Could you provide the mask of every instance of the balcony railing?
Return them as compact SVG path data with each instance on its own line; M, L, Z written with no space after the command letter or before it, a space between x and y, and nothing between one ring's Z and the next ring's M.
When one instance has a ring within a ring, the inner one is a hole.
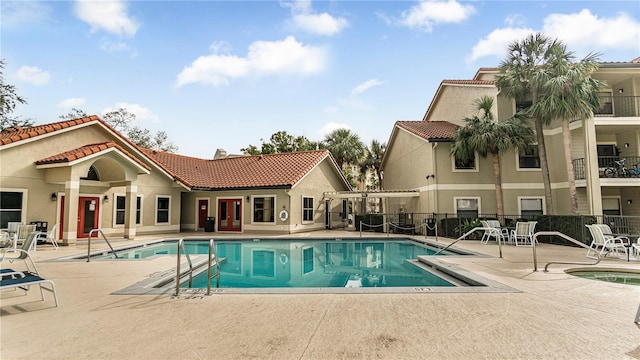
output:
M600 117L629 117L640 116L640 96L602 96L603 104L600 109L595 111L595 116Z
M604 156L598 157L599 177L601 178L612 177L616 177L618 178L623 177L636 178L640 179L640 170L637 169L640 167L640 157L636 156L629 156L625 157L615 156ZM586 173L585 158L573 159L573 165L576 180L586 179ZM619 171L605 171L609 168L616 170L619 166L616 162L624 159L624 166L628 169L627 176L623 176L624 173Z

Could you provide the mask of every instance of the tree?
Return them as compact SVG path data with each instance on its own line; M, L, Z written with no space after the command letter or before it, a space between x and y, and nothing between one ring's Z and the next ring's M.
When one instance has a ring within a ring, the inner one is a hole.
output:
M352 133L349 129L337 129L326 135L324 142L324 146L332 153L340 169L343 169L343 164L359 164L364 154L364 147L357 134Z
M269 142L266 142L261 139L262 143L260 150L256 145L250 145L246 148L242 148L241 151L245 154L253 155L264 154L284 153L300 151L315 150L319 149L319 144L310 140L303 136L296 137L287 133L286 131L280 131L271 135Z
M380 170L383 155L386 148L386 143L381 143L374 139L368 148L365 148L365 156L363 160L360 164L360 171L365 174L371 170L373 170L377 181L375 182L379 185L382 182Z
M579 62L575 62L574 52L569 52L564 44L558 42L558 46L552 49L553 55L547 70L547 75L537 102L531 108L531 113L535 117L561 120L565 163L567 171L570 202L570 210L572 214L578 214L578 202L572 156L572 142L570 126L570 122L575 119L591 118L594 111L602 106L602 99L597 93L605 87L605 82L594 79L590 76L599 68L597 54L589 54Z
M131 113L125 108L117 108L119 109L105 113L102 118L106 122L116 130L122 133L132 142L138 146L154 150L169 152L176 152L179 148L168 140L168 134L164 131L159 131L153 136L149 129L143 128L136 126L131 126L131 124L136 118L135 114ZM69 120L81 118L88 116L86 112L81 109L73 108L70 112L64 115L59 116L59 118Z
M514 41L508 47L508 54L506 59L502 61L499 67L499 72L495 79L495 83L500 92L506 96L520 102L530 99L532 106L536 104L545 84L548 79L547 69L551 60L562 61L556 57L560 54L557 48L561 45L553 39L538 33L530 35L521 41ZM535 129L538 145L538 150L545 192L545 198L547 213L554 214L549 171L543 130L543 126L549 124L551 119L547 117L542 117L531 112L531 107L522 110L521 115L534 121Z
M514 117L502 122L495 121L491 111L495 100L489 96L484 96L474 101L474 106L477 112L473 117L464 119L465 126L458 128L454 136L451 151L456 159L463 160L475 156L476 153L484 158L490 154L492 159L493 167L498 219L502 221L504 217L504 208L501 177L500 155L506 151L515 148L523 148L532 143L534 139L533 130L523 121Z
M5 63L5 59L0 59L0 131L5 130L5 129L18 126L27 127L33 126L33 123L31 119L20 119L20 117L12 117L11 115L18 104L27 104L27 100L17 94L15 86L5 83L4 75Z

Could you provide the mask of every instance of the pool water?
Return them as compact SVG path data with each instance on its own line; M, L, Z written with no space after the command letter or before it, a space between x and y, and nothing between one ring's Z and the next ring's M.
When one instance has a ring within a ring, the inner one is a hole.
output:
M621 271L599 270L600 271L592 270L587 270L583 271L570 271L569 274L586 279L597 280L621 284L632 285L640 286L640 272Z
M215 240L216 253L220 261L220 288L274 288L363 287L456 286L453 282L424 269L413 262L419 255L433 255L438 249L410 240L380 240L376 239L348 240L303 240L271 240L253 241ZM122 252L118 250L118 257L128 259L141 259L152 256L176 254L177 246L175 241L166 241L154 245ZM186 240L185 244L190 255L208 253L208 241ZM182 287L203 288L207 286L206 268L201 274L194 276L191 286L183 283ZM444 251L441 255L451 255ZM215 288L215 278L212 282Z

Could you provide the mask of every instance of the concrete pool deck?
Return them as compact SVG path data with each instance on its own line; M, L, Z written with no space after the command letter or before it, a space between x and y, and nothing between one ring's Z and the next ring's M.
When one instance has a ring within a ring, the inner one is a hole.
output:
M518 290L513 292L476 293L349 294L245 294L183 295L175 299L170 294L138 295L111 295L117 291L175 266L175 257L161 257L139 261L85 261L56 262L47 260L87 252L86 243L57 250L42 245L32 254L43 277L55 281L60 305L55 308L52 296L47 292L43 303L37 289L26 296L10 291L3 292L0 313L0 356L1 360L16 359L369 359L640 359L640 328L633 323L640 300L640 287L583 279L566 274L564 270L582 265L551 265L548 273L542 271L548 261L588 262L583 249L544 244L538 246L538 272L533 271L532 248L503 245L503 259L498 258L498 247L493 241L484 246L477 241L458 242L457 247L489 255L485 257L450 256L441 260ZM640 262L606 258L597 267L638 269ZM322 231L289 237L358 237L356 232ZM135 241L117 242L117 246L176 236L139 236ZM200 236L232 237L215 233L181 233L180 237ZM107 247L102 241L95 241L91 249ZM439 242L448 243L453 240L440 238Z

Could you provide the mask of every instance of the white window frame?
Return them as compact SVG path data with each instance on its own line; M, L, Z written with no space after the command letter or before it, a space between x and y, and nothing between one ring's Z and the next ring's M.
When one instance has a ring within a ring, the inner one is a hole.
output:
M522 200L540 200L542 208L542 214L545 215L546 213L546 204L544 196L519 196L517 197L518 205L518 214L523 217L522 210Z
M518 171L537 171L535 172L541 171L542 164L541 162L540 167L536 168L526 168L520 167L520 149L516 147L515 151L515 155L516 169ZM537 150L538 144L536 143L534 144L529 145L535 147L536 147ZM540 157L539 153L537 157Z
M251 224L262 225L275 225L277 222L277 217L278 215L276 211L277 209L277 196L274 194L266 194L264 195L252 195L250 201L251 212L250 213ZM258 222L254 221L255 210L255 206L254 201L257 198L273 198L273 221L271 222L264 221Z
M602 196L602 207L603 215L605 210L613 210L611 209L605 209L604 202L605 204L605 199L613 199L617 200L618 206L618 210L621 216L622 214L622 198L619 196Z
M307 224L312 223L314 222L315 214L315 200L313 196L302 196L301 209L302 209L301 220L303 224ZM311 219L309 220L305 220L305 214L306 210L311 210ZM311 199L311 208L305 208L305 199Z
M458 200L476 200L477 204L477 208L478 216L482 213L481 210L481 199L480 197L472 196L462 196L458 197L454 197L454 211L457 217L458 211Z
M480 158L477 153L474 153L474 168L467 169L457 168L456 165L456 159L454 155L451 155L452 172L470 173L471 172L476 173L480 171L479 168L479 160Z
M118 197L124 197L126 202L126 195L119 193L114 193L113 198L112 221L112 228L123 228L125 224L116 224L117 218L117 214L118 210L117 205ZM137 198L140 199L140 222L136 221L136 225L141 225L143 217L142 216L142 212L143 204L142 195L136 195ZM133 210L137 213L138 209ZM136 201L137 206L137 200ZM126 223L126 218L125 221Z
M278 261L276 258L276 250L270 249L252 249L251 255L251 259L250 263L251 271L250 273L252 278L273 279L275 279L277 274L276 275L276 270L277 266L276 261ZM273 256L273 276L265 276L257 274L255 274L254 263L255 252L264 252L271 253Z
M171 225L171 214L172 200L172 196L170 195L156 195L155 198L155 205L154 220L154 224L157 225ZM168 221L166 222L158 222L158 200L161 198L168 198L169 200L168 213Z
M20 216L21 217L20 222L22 223L26 223L27 206L28 200L28 189L20 188L0 188L0 192L9 192L22 193L22 206ZM45 200L49 201L49 198Z

